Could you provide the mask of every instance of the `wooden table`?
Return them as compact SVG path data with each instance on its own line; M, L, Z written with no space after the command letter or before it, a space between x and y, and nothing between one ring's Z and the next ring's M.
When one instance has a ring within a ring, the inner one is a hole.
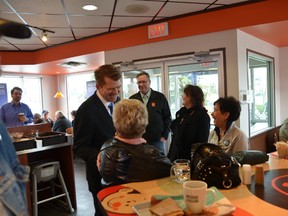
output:
M146 202L150 202L152 195L170 195L170 196L182 194L182 184L176 183L169 178L165 178L144 182L130 183L106 188L98 193L98 198L101 203L104 210L108 216L125 215L131 216L136 214L131 213L131 209L133 205ZM255 185L252 177L252 184L248 186L242 184L236 188L227 190L219 190L236 208L236 211L232 215L259 215L263 216L267 215L288 215L288 202L286 207L282 208L265 201L254 195L249 189L253 189ZM284 159L279 159L274 154L270 154L269 162L262 164L265 172L264 187L268 188L271 184L271 180L265 178L265 177L269 170L287 169L287 170L281 170L287 172L287 189L288 191L288 160ZM255 166L252 166L252 174L254 174ZM242 175L242 170L240 167L240 175ZM288 192L286 196L286 202L288 199ZM116 202L117 198L119 202Z

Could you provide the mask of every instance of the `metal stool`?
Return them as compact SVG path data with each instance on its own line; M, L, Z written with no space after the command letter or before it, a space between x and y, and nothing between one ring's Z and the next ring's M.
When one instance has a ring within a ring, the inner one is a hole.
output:
M60 168L60 163L57 161L46 161L44 162L38 162L34 164L31 165L32 169L31 176L32 174L32 188L33 210L33 216L38 216L38 204L39 204L53 200L65 196L66 202L67 210L74 213L74 209L72 207L68 191L62 174ZM51 197L42 200L38 200L38 191L42 191L47 189L51 189L50 193ZM45 182L50 183L50 186L45 188L40 189L40 187L38 188L40 182ZM55 187L61 188L63 193L59 194L56 194L55 189ZM59 181L61 185L55 183L54 181L58 177Z

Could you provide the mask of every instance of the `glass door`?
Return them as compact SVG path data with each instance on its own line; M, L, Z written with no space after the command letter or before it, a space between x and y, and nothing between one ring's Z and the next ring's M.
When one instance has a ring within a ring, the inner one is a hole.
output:
M140 71L144 71L148 73L149 73L151 81L151 88L156 91L163 92L162 85L163 80L162 77L162 64L158 63L157 64L153 63L155 64L142 64L140 65L134 64L128 67L122 68L121 67L122 75L122 90L122 98L128 98L139 91L138 88L137 83L136 76Z
M188 58L188 60L175 61L167 62L165 63L168 74L167 80L169 88L168 93L168 98L172 115L172 118L175 118L175 114L182 106L182 99L183 91L184 87L188 84L196 85L200 87L203 91L205 98L204 105L208 111L209 116L213 110L213 104L220 96L224 96L225 89L224 82L224 73L222 69L223 67L220 54L209 54L211 55L202 58L201 60L193 61L193 59Z
M151 82L151 88L162 93L166 96L170 106L172 118L175 118L175 114L182 106L182 96L184 87L188 84L197 85L202 88L205 96L205 106L210 115L213 110L213 103L221 96L225 96L225 86L223 58L223 51L214 51L202 56L187 55L179 57L179 55L176 60L166 59L165 58L152 60L142 63L135 61L135 63L121 68L123 75L123 87L122 98L127 98L139 91L138 90L136 79L136 75L142 70L147 72L150 74Z

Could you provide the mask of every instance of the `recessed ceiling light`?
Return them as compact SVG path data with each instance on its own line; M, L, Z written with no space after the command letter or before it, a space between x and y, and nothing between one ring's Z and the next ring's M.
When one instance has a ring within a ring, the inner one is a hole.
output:
M97 6L93 5L86 5L82 7L84 10L93 11L93 10L97 10L99 8Z

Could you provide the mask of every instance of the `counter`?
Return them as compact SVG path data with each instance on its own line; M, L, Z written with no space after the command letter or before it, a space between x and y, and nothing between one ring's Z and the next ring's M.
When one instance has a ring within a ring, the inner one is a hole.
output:
M28 165L37 161L48 160L56 160L60 162L60 168L64 178L69 194L73 208L77 209L76 197L75 180L74 169L73 165L72 138L71 136L67 136L67 142L46 146L43 146L43 140L36 140L36 148L29 149L25 150L17 151L18 157L22 165ZM30 193L31 193L30 183L28 181L27 188L27 196L29 211L32 212L31 197Z

